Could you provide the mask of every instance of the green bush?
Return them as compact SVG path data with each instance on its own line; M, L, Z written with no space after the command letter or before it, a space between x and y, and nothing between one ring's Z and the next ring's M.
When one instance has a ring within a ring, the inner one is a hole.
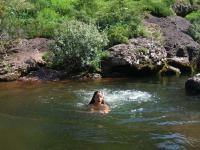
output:
M144 4L146 10L150 11L151 14L159 17L164 17L174 15L174 13L171 7L169 6L173 3L172 2L168 0L169 1L155 0L157 1L153 0L147 0Z
M86 24L82 22L72 20L63 24L61 28L57 30L55 38L55 42L51 48L53 53L52 62L53 67L54 67L67 70L69 73L78 71L82 71L83 69L87 69L87 67L92 67L96 69L99 67L99 63L103 55L102 48L106 45L108 41L106 35L102 33L99 32L96 27L92 24Z

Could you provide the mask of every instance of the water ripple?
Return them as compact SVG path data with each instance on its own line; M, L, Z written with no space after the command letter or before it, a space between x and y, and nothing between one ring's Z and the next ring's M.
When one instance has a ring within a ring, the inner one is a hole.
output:
M157 147L162 149L171 150L183 150L181 149L185 150L187 145L193 146L197 140L193 139L194 138L187 137L179 133L173 133L169 134L153 134L151 135L153 140L158 140L158 141L162 140L161 142L157 144Z
M192 121L168 121L156 123L157 125L162 126L168 126L179 125L192 124L199 124L200 122L200 121L194 120Z

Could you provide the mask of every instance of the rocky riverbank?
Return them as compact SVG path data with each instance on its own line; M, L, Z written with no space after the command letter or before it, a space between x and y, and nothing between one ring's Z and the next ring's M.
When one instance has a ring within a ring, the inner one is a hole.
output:
M106 76L117 76L138 74L142 74L151 73L155 74L159 72L162 75L178 75L188 73L192 73L194 70L194 66L198 63L196 62L200 49L200 45L191 38L187 33L191 25L188 21L181 17L176 16L174 17L160 18L152 16L148 16L145 21L146 26L157 27L152 34L151 38L138 38L130 39L127 44L121 44L111 47L109 50L111 54L111 57L103 62L103 71ZM162 35L158 38L153 37L156 33Z
M68 78L73 79L97 79L102 77L115 77L140 75L159 74L163 76L170 75L178 75L188 73L192 73L196 68L200 68L198 65L200 65L198 57L200 49L200 45L196 42L195 42L191 36L187 34L191 24L184 18L176 16L172 17L160 18L152 16L148 16L145 20L145 25L150 29L152 35L149 37L139 37L130 39L128 43L116 45L108 49L110 56L102 61L102 70L100 74L92 73L84 73L80 75L70 76L63 70L54 70L47 67L46 63L43 59L44 54L49 51L48 45L54 41L43 38L28 39L20 39L14 42L15 44L7 48L6 52L1 52L2 59L0 63L0 81L6 81L21 80L25 81L32 80L59 80Z

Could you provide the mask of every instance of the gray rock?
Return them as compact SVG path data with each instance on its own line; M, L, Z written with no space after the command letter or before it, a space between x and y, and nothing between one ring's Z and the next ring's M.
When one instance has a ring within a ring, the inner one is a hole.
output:
M175 57L171 58L167 58L167 64L176 68L179 68L182 74L183 73L192 73L193 69L192 71L192 67L190 63L188 58L186 57Z
M181 73L180 69L176 68L172 66L165 65L162 70L159 71L161 72L159 72L161 76L169 76L174 75L179 76Z
M103 73L106 76L117 76L130 75L143 73L147 72L150 73L154 73L159 71L162 67L163 66L166 59L167 54L164 48L160 42L144 38L134 38L129 40L128 44L122 44L116 45L110 48L109 50L111 55L108 59L103 61L102 65Z
M66 77L66 76L65 72L57 71L52 69L44 68L40 67L42 68L37 69L39 70L33 71L32 71L27 75L19 78L18 80L23 81L57 81L61 79Z
M3 75L0 75L0 81L13 81L19 78L21 74L18 73L20 72L14 72L10 73L7 73Z
M37 70L38 70L40 65L45 65L45 63L42 58L43 54L47 51L48 51L48 44L52 42L52 40L50 40L43 38L34 38L36 39L31 39L29 40L25 39L21 39L13 43L17 43L15 45L8 49L6 55L3 56L3 58L0 63L0 75L1 73L0 80L3 81L10 81L15 80L22 76L27 75L30 71Z
M197 55L200 49L200 45L196 42L195 42L191 36L186 33L188 32L190 25L191 27L191 23L185 19L181 17L175 16L174 17L160 18L152 16L150 16L144 20L149 23L153 23L159 25L161 29L162 35L164 39L164 46L167 52L168 57L176 57L174 56L181 57L188 57L189 61L192 61Z

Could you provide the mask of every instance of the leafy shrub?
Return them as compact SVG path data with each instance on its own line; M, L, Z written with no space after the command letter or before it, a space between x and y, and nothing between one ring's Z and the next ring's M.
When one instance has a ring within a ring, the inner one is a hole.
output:
M143 6L147 7L145 9L149 11L150 11L151 14L159 17L164 17L174 15L174 13L171 7L170 6L171 2L169 0L164 2L165 1L146 0L148 1L144 3L146 4Z
M102 48L106 45L108 41L105 35L105 34L99 32L96 27L92 24L86 24L82 22L72 20L62 25L62 28L58 29L55 38L55 42L51 48L53 53L52 61L53 67L56 67L61 69L65 69L69 72L72 72L81 71L89 66L91 67L91 66L98 69L100 60L103 54L102 52Z

